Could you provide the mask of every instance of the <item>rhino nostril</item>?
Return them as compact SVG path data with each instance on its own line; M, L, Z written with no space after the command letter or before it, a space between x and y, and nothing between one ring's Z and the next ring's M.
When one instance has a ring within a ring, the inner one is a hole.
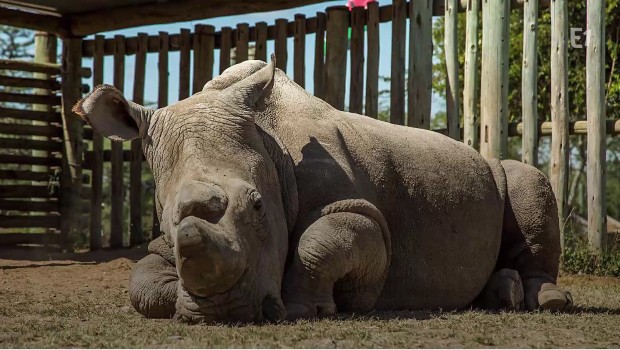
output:
M219 186L198 181L192 180L183 184L177 196L177 213L175 223L177 224L186 217L193 216L215 223L223 216L227 208L228 200L224 192Z

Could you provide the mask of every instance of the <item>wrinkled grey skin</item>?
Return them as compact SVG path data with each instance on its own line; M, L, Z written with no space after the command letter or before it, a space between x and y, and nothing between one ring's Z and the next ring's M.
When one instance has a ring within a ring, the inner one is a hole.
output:
M192 322L276 320L330 315L338 311L365 311L373 309L459 309L475 303L488 307L562 309L570 300L555 284L560 253L557 209L548 181L537 169L512 161L485 161L474 149L434 132L393 125L337 110L306 92L270 63L248 61L232 67L204 87L203 91L168 107L153 111L128 101L112 86L100 86L73 109L103 135L119 142L141 137L145 156L153 172L157 188L156 201L163 234L149 245L150 254L135 265L130 278L130 296L135 309L147 317L171 317Z

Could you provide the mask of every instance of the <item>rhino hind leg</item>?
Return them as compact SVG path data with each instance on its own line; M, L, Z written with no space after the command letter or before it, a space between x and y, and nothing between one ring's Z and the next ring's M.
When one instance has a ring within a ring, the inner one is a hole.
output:
M149 243L149 250L150 254L143 258L134 265L131 272L129 282L129 288L130 300L134 308L141 314L148 318L172 318L176 311L176 307L178 278L171 249L165 243L161 236Z
M347 212L339 212L326 215L313 222L303 233L297 246L292 264L287 271L284 282L284 299L288 319L323 317L335 314L336 310L348 312L368 312L374 307L381 291L387 273L388 253L380 225L369 216Z
M561 311L571 306L572 300L569 293L561 289L556 285L561 251L558 213L555 198L548 180L544 174L534 167L516 161L506 160L501 163L505 170L507 182L507 196L504 215L502 242L497 266L497 270L504 268L515 269L519 274L523 284L525 309L529 310L542 309Z
M519 273L515 270L506 268L495 272L490 278L482 292L474 303L475 306L485 309L495 310L520 311L524 305L524 294L523 285Z

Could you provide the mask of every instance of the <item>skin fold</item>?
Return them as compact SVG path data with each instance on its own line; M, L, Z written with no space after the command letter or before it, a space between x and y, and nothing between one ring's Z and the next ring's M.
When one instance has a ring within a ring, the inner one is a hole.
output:
M148 318L173 318L189 322L249 322L329 316L339 311L354 312L406 309L459 309L474 304L486 308L562 310L571 304L570 295L556 286L560 250L558 212L548 180L536 168L514 161L484 160L473 148L434 132L395 125L337 110L306 92L275 67L273 62L249 61L231 67L204 87L203 91L167 107L154 111L127 101L113 86L99 86L73 108L97 131L113 140L126 141L140 137L157 186L156 203L163 233L149 245L150 254L135 265L130 278L130 298L136 310Z

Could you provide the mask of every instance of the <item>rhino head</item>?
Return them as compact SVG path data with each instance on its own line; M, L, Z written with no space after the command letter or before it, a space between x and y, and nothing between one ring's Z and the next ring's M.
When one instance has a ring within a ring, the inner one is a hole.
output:
M280 178L293 177L291 160L254 121L256 113L266 113L266 102L271 94L276 70L273 60L270 64L254 61L219 77L207 84L202 92L164 108L152 110L126 100L116 88L104 85L97 88L74 107L74 111L83 117L97 132L115 141L126 141L141 137L144 152L156 184L156 204L162 232L173 247L176 269L179 279L179 297L191 305L177 305L177 312L188 318L213 321L255 321L263 318L282 319L287 315L281 300L281 286L288 245L288 234L295 216L294 199L288 200L283 194L296 195L296 191L282 188Z

